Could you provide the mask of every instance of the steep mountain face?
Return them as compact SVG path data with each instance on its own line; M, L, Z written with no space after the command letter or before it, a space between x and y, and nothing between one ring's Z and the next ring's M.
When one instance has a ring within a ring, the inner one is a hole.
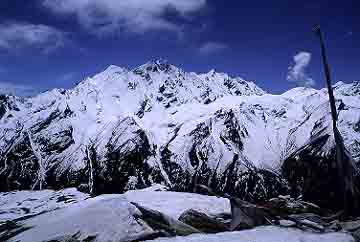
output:
M306 199L313 201L320 205L325 207L330 205L334 208L341 209L345 206L341 191L338 176L338 165L336 161L336 153L333 134L330 125L324 125L323 120L328 119L327 123L330 124L330 116L324 116L316 124L311 132L311 136L308 142L284 160L282 167L282 173L289 182L294 196L301 195ZM354 97L359 95L359 82L355 82L350 85L342 83L337 83L334 88L335 92L343 99L338 100L338 110L339 124L342 128L341 132L345 140L345 147L348 151L344 158L355 167L355 175L357 186L359 186L359 174L357 170L359 159L359 142L358 135L359 131L358 127L359 123L359 111L351 100L347 99L348 96ZM347 125L349 129L344 129Z
M284 161L291 160L300 149L306 146L316 137L323 141L309 150L312 157L330 157L334 147L331 134L330 110L325 89L295 88L281 95L269 95L253 83L213 71L205 74L187 73L174 66L162 61L152 61L131 71L113 65L103 72L83 81L71 90L56 89L31 98L22 99L10 96L1 96L0 101L0 190L57 188L75 186L82 190L96 194L101 193L123 192L130 189L144 188L154 183L163 183L178 191L192 191L197 183L206 184L220 192L230 192L251 200L267 198L287 191L290 187L282 174L288 174ZM349 84L339 83L334 87L339 113L339 128L344 137L346 145L356 161L360 161L360 84L356 82Z

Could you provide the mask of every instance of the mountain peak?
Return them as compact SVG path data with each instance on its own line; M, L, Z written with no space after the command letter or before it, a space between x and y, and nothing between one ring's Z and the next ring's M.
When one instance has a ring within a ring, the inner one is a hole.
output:
M160 57L161 58L154 59L148 62L148 63L152 63L156 65L167 65L169 64L168 60Z
M212 76L216 74L217 73L215 69L211 69L208 73L208 75L211 75Z
M114 65L112 65L108 66L105 70L105 72L123 72L128 70L125 68Z
M168 72L172 70L178 70L178 68L170 64L169 63L166 59L160 58L156 59L155 59L148 62L143 65L142 65L134 70L135 71L156 72Z
M338 82L333 86L339 93L340 91L342 95L347 96L356 96L360 94L360 81L354 81L350 83L345 83L341 81L339 82Z
M334 88L345 85L347 84L342 81L340 81L336 82L333 86L333 88Z

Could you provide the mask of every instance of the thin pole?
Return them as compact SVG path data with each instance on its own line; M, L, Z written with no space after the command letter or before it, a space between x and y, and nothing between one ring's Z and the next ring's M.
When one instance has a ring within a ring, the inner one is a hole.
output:
M313 29L315 33L319 36L320 41L322 58L325 72L326 80L330 102L331 113L333 121L333 128L337 127L336 126L337 116L337 111L335 103L335 98L333 92L331 78L331 74L330 69L327 58L326 49L325 47L323 34L321 30L319 25Z
M354 174L353 172L354 168L352 162L352 157L347 154L343 139L337 127L337 122L338 118L336 104L331 82L331 76L330 69L327 58L326 51L323 34L321 30L319 25L313 29L318 36L320 40L322 58L324 67L331 111L333 127L334 138L336 147L336 159L338 174L338 180L339 188L340 192L343 197L344 214L345 216L349 215L354 211L358 209L357 204L357 190L355 184Z

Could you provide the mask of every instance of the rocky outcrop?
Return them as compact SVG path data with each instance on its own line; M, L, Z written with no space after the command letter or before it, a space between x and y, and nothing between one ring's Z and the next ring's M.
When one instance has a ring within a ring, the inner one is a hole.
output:
M335 146L331 147L328 154L323 152L323 147L330 143L332 138L330 135L318 136L308 144L297 151L285 160L282 166L282 173L289 183L293 198L302 195L305 200L313 202L320 205L322 207L336 210L340 210L344 208L343 197L339 189L336 189L339 185L337 166L335 155ZM357 174L358 183L359 185L359 175Z
M267 200L269 201L263 202L264 206L279 215L307 213L314 213L319 214L326 215L326 209L321 209L318 205L305 201L301 198L295 199L293 198L289 195L285 196L281 196L274 198Z
M224 232L229 230L229 222L225 221L222 217L218 216L212 216L212 217L204 213L196 211L196 210L191 209L186 211L180 216L179 221L180 221L193 227L204 233L215 233Z
M185 236L196 233L200 233L200 231L188 224L184 223L181 221L177 220L165 215L160 212L147 208L135 203L132 203L136 208L140 210L141 214L139 217L143 220L155 231L160 231L168 237L179 236Z

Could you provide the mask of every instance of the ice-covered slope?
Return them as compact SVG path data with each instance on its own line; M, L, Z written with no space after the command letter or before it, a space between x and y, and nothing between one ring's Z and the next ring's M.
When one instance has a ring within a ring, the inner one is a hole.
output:
M216 190L263 196L270 196L286 190L286 185L278 174L283 161L314 137L332 134L326 89L318 90L306 88L295 88L281 95L269 95L253 83L213 71L205 74L188 73L163 61L152 61L131 71L113 65L103 72L85 80L69 91L57 89L26 99L3 95L0 101L0 190L54 188L73 186L95 193L122 192L132 188L143 188L155 182L166 184L176 190L188 191L193 189L196 183L208 184ZM346 145L354 157L359 161L360 149L360 84L355 82L350 84L337 83L335 90L339 112L339 127L344 137ZM328 139L315 153L321 156L328 156L333 148L332 140Z

